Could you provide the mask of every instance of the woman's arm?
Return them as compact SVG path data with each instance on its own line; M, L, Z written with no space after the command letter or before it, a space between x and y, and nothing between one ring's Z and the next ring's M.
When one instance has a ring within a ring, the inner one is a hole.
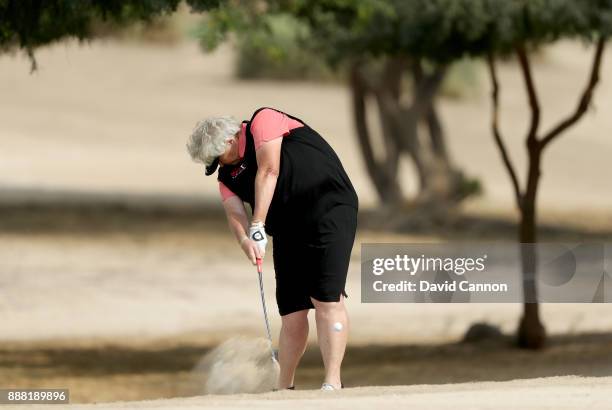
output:
M256 258L260 257L259 249L255 243L249 239L247 232L248 232L248 218L244 204L238 196L231 196L223 201L223 205L230 228L243 250L252 263L256 265Z
M282 138L275 138L264 143L257 149L256 153L258 168L255 180L255 206L253 214L253 222L265 222L271 201L274 193L279 172L282 140Z

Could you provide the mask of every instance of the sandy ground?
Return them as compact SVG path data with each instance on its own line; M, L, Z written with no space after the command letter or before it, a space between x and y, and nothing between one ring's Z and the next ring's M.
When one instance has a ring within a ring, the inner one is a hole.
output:
M272 409L282 409L293 405L294 399L306 408L350 409L368 409L375 407L410 406L423 409L454 409L460 407L486 409L514 409L518 408L531 409L569 409L586 405L592 409L605 409L609 404L609 393L612 386L612 378L587 378L563 377L557 378L529 380L520 380L502 383L468 383L463 385L375 387L349 389L345 392L329 394L325 398L321 392L305 392L294 395L288 391L278 395L270 394L263 398L236 397L230 400L211 396L201 400L195 399L165 403L167 408L175 408L183 405L194 406L203 405L210 408L245 409L260 405ZM142 408L158 407L158 403L141 403ZM129 402L127 408L140 408L135 406ZM589 403L584 403L587 395Z
M328 409L370 409L374 407L391 408L413 408L434 410L453 409L457 408L490 410L539 409L609 409L609 393L612 388L612 377L592 378L584 378L569 376L500 382L487 382L444 385L431 385L351 388L340 392L325 392L311 391L270 393L261 395L210 396L193 398L135 402L124 402L89 405L71 406L70 409L177 409L181 408L240 409L264 408L269 409L285 409L289 407L305 409L323 408ZM6 408L47 408L43 406L20 406L6 406Z
M208 218L169 220L155 214L137 223L110 215L94 215L95 221L35 212L18 220L6 212L0 223L0 381L31 387L70 386L75 402L134 400L195 395L199 386L190 373L197 360L216 344L235 334L257 337L264 335L255 270L240 253L218 213L217 187L188 158L183 144L194 123L205 115L228 113L246 119L257 106L272 105L299 115L324 134L342 158L359 193L364 210L377 204L353 141L348 91L340 85L235 81L231 75L231 55L226 48L206 57L191 42L165 47L107 42L81 46L71 43L45 48L38 53L40 71L31 76L25 57L0 56L0 194L0 203L129 202L147 206L168 203L210 207ZM197 398L123 405L129 407L285 408L298 399L302 407L367 408L381 404L422 408L588 408L602 408L612 383L609 305L543 304L543 319L552 338L551 349L537 355L512 349L508 339L487 348L457 344L470 324L481 320L499 326L506 335L514 332L521 307L513 304L425 305L360 303L359 244L365 242L408 242L445 240L439 236L416 234L397 235L360 231L352 257L347 287L352 325L345 378L352 385L425 384L405 387L351 389L325 398L315 392L281 393L275 395ZM609 157L612 125L612 81L606 74L596 96L596 109L546 154L540 205L545 216L557 223L579 221L600 232L596 240L609 239L612 225ZM455 162L484 183L486 195L466 205L466 209L512 215L511 190L489 133L487 87L484 79L481 95L467 101L443 101L441 106ZM549 51L538 66L536 76L546 103L543 121L546 127L574 106L577 89L583 84L589 55L579 45L566 43ZM519 76L511 63L501 68L504 133L519 164L524 160L522 140L527 112ZM321 378L321 363L315 345L310 346L298 379L304 388L315 388ZM275 333L281 324L275 310L272 262L265 260L266 295ZM410 192L414 173L407 164L402 175ZM596 238L580 229L570 236L578 241Z
M255 270L248 263L219 221L213 220L186 221L182 231L162 218L140 226L102 216L107 227L72 225L68 231L9 232L0 236L0 258L2 262L0 318L3 327L0 343L0 380L12 387L69 387L74 403L185 397L202 394L203 379L194 378L193 370L201 358L217 344L233 336L261 337L265 334ZM521 306L512 304L360 304L359 250L356 246L350 266L347 303L351 320L351 338L342 373L346 386L437 384L573 375L599 377L612 375L612 346L610 308L604 304L542 304L543 319L551 336L549 348L539 353L518 350L511 345ZM302 390L316 388L323 378L321 358L316 343L315 324L311 313L310 344L295 381ZM468 327L479 320L498 326L508 336L481 345L459 343ZM270 260L265 261L265 283L275 343L281 320L275 310L274 283ZM363 231L357 242L368 242L437 240L421 236L393 235Z
M5 295L0 300L0 320L3 324L0 340L8 341L71 338L135 336L144 338L193 331L217 335L219 341L226 335L241 331L260 336L263 329L256 273L224 228L215 222L198 225L210 235L200 235L197 225L193 231L144 233L137 232L5 234L0 236L1 282ZM352 343L377 343L446 341L458 339L474 321L490 321L508 332L513 331L521 306L514 304L366 304L360 303L360 242L420 242L428 238L411 236L360 233L350 263L347 287L347 302L354 325L352 331ZM548 304L543 306L544 318L552 334L611 330L607 304ZM279 329L280 323L275 308L273 262L267 258L264 264L266 295L271 311L273 328Z

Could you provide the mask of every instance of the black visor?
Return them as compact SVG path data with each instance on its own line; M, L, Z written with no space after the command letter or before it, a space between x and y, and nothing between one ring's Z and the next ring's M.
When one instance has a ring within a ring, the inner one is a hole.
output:
M206 169L205 174L208 176L213 174L216 170L218 166L219 162L219 157L216 157L210 165L206 166Z

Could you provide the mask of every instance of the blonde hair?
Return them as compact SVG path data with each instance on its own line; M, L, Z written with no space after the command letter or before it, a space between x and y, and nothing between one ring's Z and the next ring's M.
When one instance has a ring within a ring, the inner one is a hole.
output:
M226 148L226 141L232 138L236 133L240 131L240 123L234 118L230 116L222 116L218 117L210 117L198 122L192 132L186 145L188 151L193 161L201 163L205 165L210 165L215 158L223 154Z

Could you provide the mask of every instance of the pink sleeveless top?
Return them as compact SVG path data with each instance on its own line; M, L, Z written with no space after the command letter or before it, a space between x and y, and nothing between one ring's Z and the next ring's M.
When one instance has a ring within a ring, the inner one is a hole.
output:
M256 150L266 142L274 139L287 136L292 129L303 126L303 124L290 118L284 114L274 110L266 108L260 111L253 120L251 126L251 132L253 136L255 149ZM246 124L242 124L241 131L239 135L239 154L242 159L246 146ZM236 195L220 181L219 188L222 199L223 200Z

